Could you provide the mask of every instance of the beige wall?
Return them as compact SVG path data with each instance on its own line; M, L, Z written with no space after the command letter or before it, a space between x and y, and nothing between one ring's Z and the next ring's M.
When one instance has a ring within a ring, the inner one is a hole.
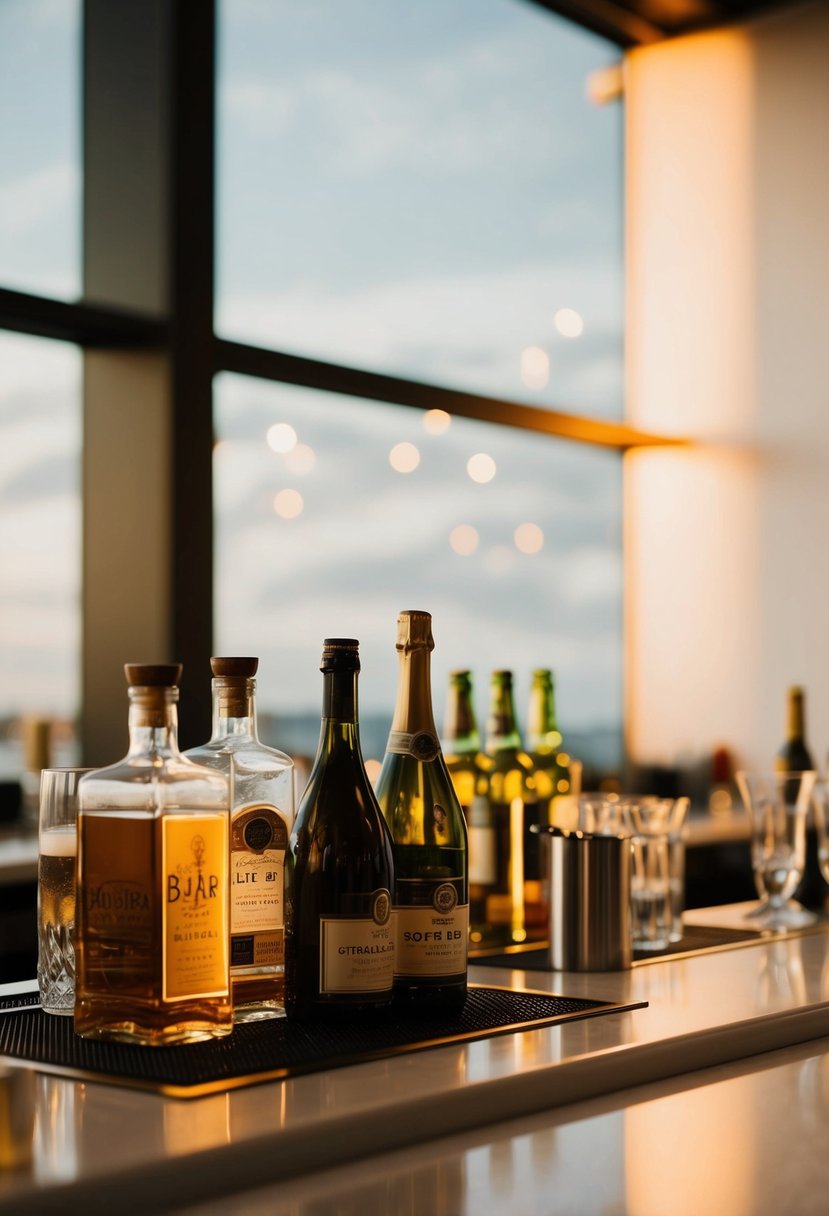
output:
M829 5L821 0L738 28L680 39L631 53L626 66L628 321L628 414L632 423L697 439L694 451L637 452L626 457L626 556L628 743L635 761L668 763L729 744L744 765L767 764L783 738L785 686L802 681L809 693L809 737L816 760L823 761L829 748Z

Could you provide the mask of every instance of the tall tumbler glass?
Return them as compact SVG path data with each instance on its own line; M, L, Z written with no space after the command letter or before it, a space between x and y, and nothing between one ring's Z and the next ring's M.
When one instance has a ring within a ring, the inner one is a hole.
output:
M77 836L78 782L88 769L44 769L41 774L39 820L38 893L38 981L42 1009L49 1013L71 1015L74 1009L75 962L74 943Z

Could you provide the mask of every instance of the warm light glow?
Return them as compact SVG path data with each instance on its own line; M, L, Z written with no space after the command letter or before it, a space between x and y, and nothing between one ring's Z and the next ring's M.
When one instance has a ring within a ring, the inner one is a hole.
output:
M475 552L479 544L479 536L477 530L470 525L463 524L455 527L450 534L449 543L454 552L463 556L468 556Z
M307 444L297 444L285 457L285 463L291 472L301 475L309 473L314 467L316 463L316 455L313 449Z
M297 436L293 427L286 423L275 423L267 430L267 442L270 448L275 452L284 454L292 450L297 442Z
M562 336L570 338L576 338L582 334L584 327L583 319L579 313L571 308L561 308L555 313L554 322L555 327Z
M432 434L441 434L448 430L451 423L451 415L442 409L431 409L425 413L423 420L423 424L426 431Z
M375 786L380 774L382 766L381 762L376 759L367 759L364 763L365 770L371 784Z
M544 350L536 346L529 346L522 351L520 359L520 374L523 383L530 389L541 389L545 387L549 379L550 362L548 356Z
M519 551L530 556L540 552L544 543L544 535L542 529L536 524L528 522L519 525L514 531L514 542Z
M474 481L480 484L486 483L492 480L496 472L496 464L492 457L484 453L478 453L469 458L466 466L469 477Z
M416 469L420 461L420 454L418 448L410 442L402 442L395 445L389 453L389 461L393 469L399 473L406 474Z
M302 495L294 489L284 489L276 494L273 501L273 507L276 514L285 519L294 519L302 513L304 506Z

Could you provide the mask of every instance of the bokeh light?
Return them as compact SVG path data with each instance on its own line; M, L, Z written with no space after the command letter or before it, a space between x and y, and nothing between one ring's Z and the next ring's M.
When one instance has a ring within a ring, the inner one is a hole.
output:
M275 452L282 454L289 452L294 448L297 442L297 434L293 427L286 423L275 423L267 430L267 444Z
M451 415L447 412L441 409L428 409L423 418L423 424L426 431L432 434L441 434L447 431L451 423Z
M485 453L478 453L469 458L466 466L469 477L474 481L480 484L484 484L492 480L496 473L496 464L493 458Z
M544 535L542 530L536 523L526 522L519 525L514 531L514 542L518 550L524 554L531 555L540 552L544 543Z
M392 448L389 454L389 462L392 468L399 473L406 474L415 470L420 463L420 454L418 449L413 443L403 441L397 444Z
M299 516L304 508L304 502L302 496L298 491L289 488L280 491L274 496L273 505L275 513L284 519L293 519Z
M457 555L468 556L475 552L479 543L479 536L477 531L472 525L462 524L455 527L451 532L449 538L450 546Z
M555 313L554 320L555 327L562 336L570 338L576 338L582 334L584 327L583 319L577 311L571 308L561 308Z
M287 468L295 474L304 475L310 472L316 464L316 453L309 445L300 443L285 455L285 463Z
M548 356L542 348L535 346L529 346L522 351L520 359L520 375L525 386L531 389L543 389L549 381L550 362Z

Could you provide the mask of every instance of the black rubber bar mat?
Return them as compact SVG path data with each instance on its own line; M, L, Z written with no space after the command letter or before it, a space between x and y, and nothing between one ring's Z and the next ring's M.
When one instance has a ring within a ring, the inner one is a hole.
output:
M688 927L681 940L660 951L634 951L634 962L644 962L723 949L742 944L756 943L762 940L762 934L754 929L739 929L700 925ZM546 942L499 951L474 952L470 954L470 964L534 971L551 971L547 961L547 947Z
M460 1016L408 1019L391 1017L371 1024L355 1022L341 1025L301 1024L275 1020L238 1025L227 1038L191 1045L153 1048L82 1039L74 1034L71 1017L48 1015L39 1008L37 995L16 998L16 1008L0 1014L0 1055L30 1062L42 1070L72 1077L152 1090L176 1097L190 1097L462 1041L545 1026L557 1022L642 1007L644 1003L619 1004L526 991L471 986L465 1006Z

